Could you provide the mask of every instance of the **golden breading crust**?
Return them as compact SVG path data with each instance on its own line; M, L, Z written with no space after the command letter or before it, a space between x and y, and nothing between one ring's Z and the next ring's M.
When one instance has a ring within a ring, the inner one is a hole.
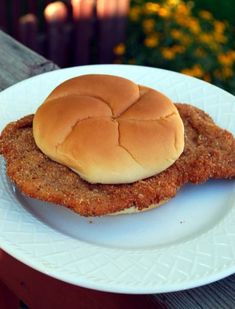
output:
M8 125L3 131L0 137L0 151L6 159L7 173L10 178L24 194L31 197L65 206L84 216L99 216L121 211L134 205L140 211L154 203L158 204L173 197L182 186L189 182L196 184L204 182L210 178L231 178L235 176L235 140L231 134L215 125L213 121L207 114L195 107L185 104L176 104L185 126L185 148L183 153L180 157L170 168L155 176L130 184L112 185L90 184L82 179L76 174L67 168L49 159L37 148L32 135L32 125L33 115L30 115Z

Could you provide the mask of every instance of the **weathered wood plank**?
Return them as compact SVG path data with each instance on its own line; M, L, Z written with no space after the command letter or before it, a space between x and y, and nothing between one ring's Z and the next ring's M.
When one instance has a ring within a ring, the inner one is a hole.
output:
M58 69L58 66L19 43L6 34L0 31L0 91L20 81L35 75L41 74L41 73Z
M183 308L192 309L220 309L235 308L235 275L232 275L227 278L222 280L217 281L217 282L200 287L179 292L170 293L155 295L154 298L157 304L160 302L165 304L167 308L172 309L179 309Z

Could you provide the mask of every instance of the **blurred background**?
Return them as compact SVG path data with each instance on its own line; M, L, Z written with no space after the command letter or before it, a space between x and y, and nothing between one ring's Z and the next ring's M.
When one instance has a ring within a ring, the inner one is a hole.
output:
M230 92L235 94L235 76L234 72L235 64L235 0L161 0L157 1L137 0L69 0L59 1L37 0L0 0L0 28L34 50L55 62L62 67L99 63L118 63L150 66L172 70L200 78L216 85Z

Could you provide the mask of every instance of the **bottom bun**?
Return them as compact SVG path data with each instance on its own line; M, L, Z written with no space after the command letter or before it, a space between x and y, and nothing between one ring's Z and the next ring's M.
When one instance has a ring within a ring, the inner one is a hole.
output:
M156 208L160 207L161 205L166 203L171 199L167 199L163 200L157 204L152 204L149 206L145 208L141 209L139 209L134 206L130 207L120 211L108 214L106 215L111 216L120 215L131 214L143 212L145 212L153 209Z

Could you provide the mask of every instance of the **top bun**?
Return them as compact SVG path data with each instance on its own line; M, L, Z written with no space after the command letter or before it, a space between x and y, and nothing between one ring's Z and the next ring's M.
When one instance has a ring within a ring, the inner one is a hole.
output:
M77 173L84 179L91 183L115 184L122 183L131 183L154 175L164 170L174 163L183 151L184 145L184 129L182 121L176 108L169 98L157 91L134 83L124 78L108 75L84 75L67 80L54 89L37 111L34 117L33 126L34 139L38 147L50 158L70 168Z

